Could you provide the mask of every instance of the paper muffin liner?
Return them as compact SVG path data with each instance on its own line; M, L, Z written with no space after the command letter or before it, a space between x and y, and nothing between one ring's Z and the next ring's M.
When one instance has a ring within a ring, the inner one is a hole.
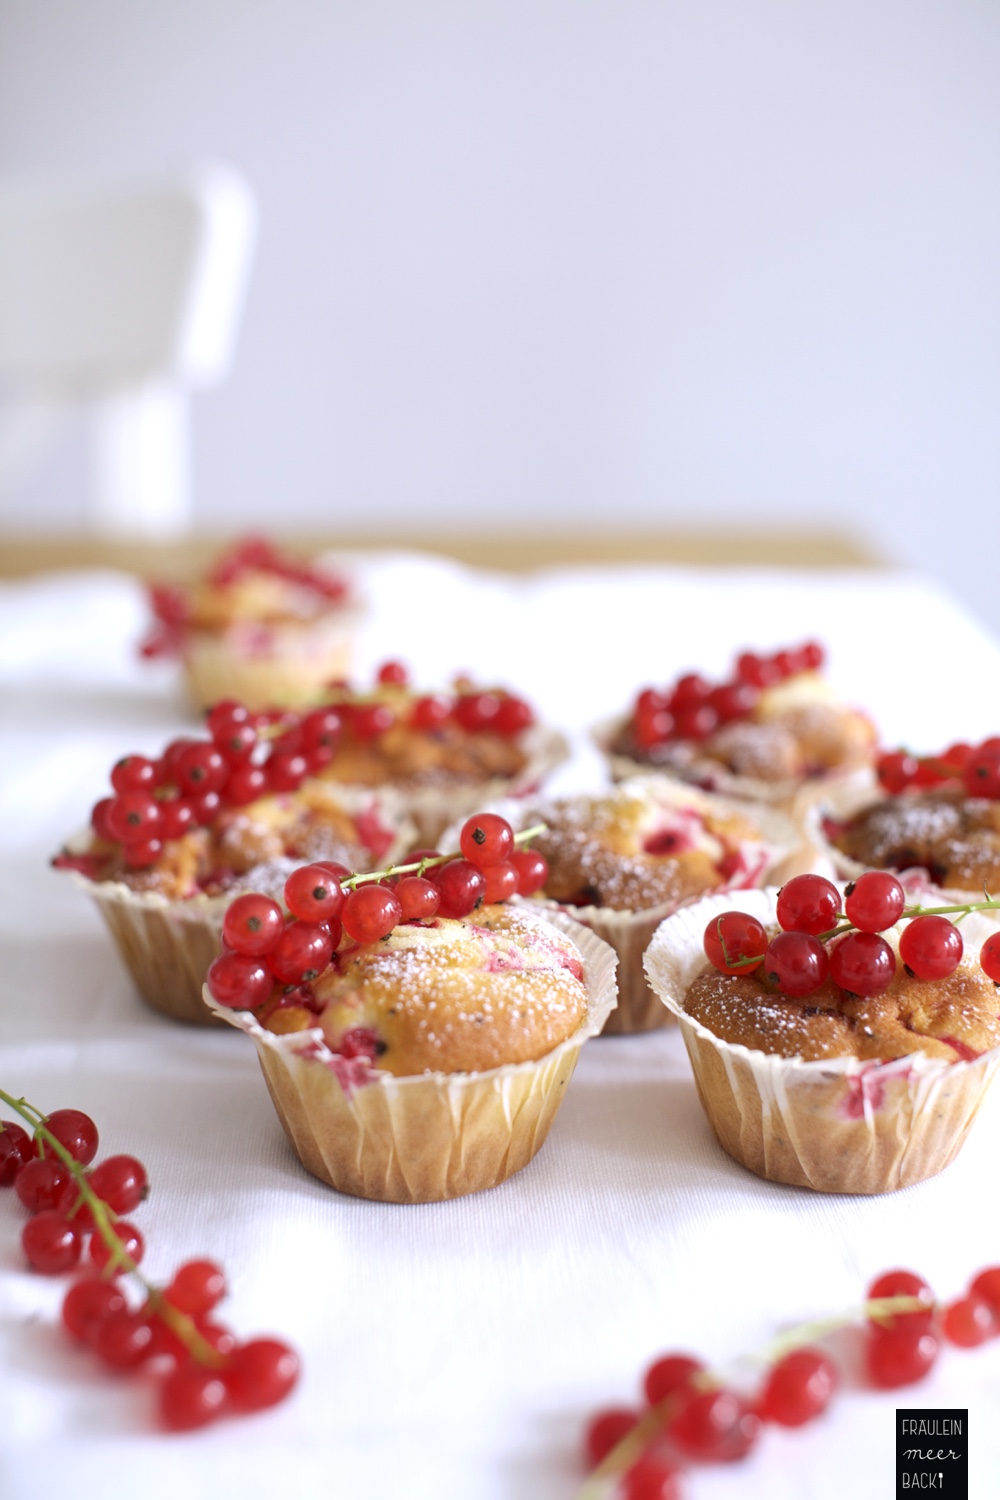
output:
M614 949L618 957L618 1005L609 1016L603 1031L607 1035L640 1033L673 1024L674 1017L666 1010L648 982L643 962L646 949L659 925L679 907L676 901L668 901L642 911L620 910L604 906L571 906L534 896L518 903L549 912L563 912L589 929ZM758 856L745 873L735 876L723 889L742 890L749 878L754 885L787 878L789 861L796 857L795 827L779 810L736 804L662 777L644 775L630 779L642 790L648 789L660 804L735 815L757 825L761 843L743 845ZM520 803L503 799L490 804L489 809L507 818L516 830L545 818L544 809L534 802ZM456 825L445 840L457 847L458 829Z
M206 1004L219 1016L254 1039L267 1087L287 1137L305 1169L340 1192L369 1199L405 1203L440 1201L495 1187L529 1163L544 1142L585 1040L599 1032L615 1002L615 954L595 935L564 916L544 918L574 941L582 957L588 993L588 1017L572 1036L538 1060L475 1073L451 1074L436 1071L400 1078L330 1052L319 1029L279 1036L262 1029L250 1013L221 1008L206 992Z
M236 896L252 888L244 876L232 891L218 896L198 895L185 900L169 898L155 892L139 892L119 881L93 881L78 871L70 871L73 881L95 901L138 991L151 1008L177 1021L216 1025L216 1017L206 1008L202 995L206 971L220 952L222 927L226 910ZM398 831L385 859L387 865L402 858L405 850L413 845L414 824L399 811L390 794L359 792L337 788L335 794L351 812L375 807ZM69 843L70 851L81 852L90 844L89 828Z
M198 708L207 708L224 699L233 698L252 710L280 707L300 708L318 703L328 683L349 676L354 641L361 610L351 606L338 606L310 621L267 624L240 621L223 631L190 630L184 638L183 661L187 691Z
M724 1041L684 1012L684 999L691 982L706 967L703 933L710 918L733 908L750 914L767 924L775 923L776 889L705 899L676 913L661 926L646 953L646 971L662 1002L679 1020L703 1109L724 1151L761 1178L827 1193L878 1194L913 1185L939 1173L956 1157L1000 1064L1000 1046L971 1061L949 1062L918 1053L883 1062L846 1057L812 1062L765 1053ZM1000 922L971 918L962 926L967 935L997 931Z
M392 789L406 815L414 822L417 832L415 847L437 847L445 830L500 798L521 799L537 792L547 777L570 756L570 748L566 738L558 731L545 725L534 725L525 732L520 742L528 758L522 770L513 778L497 777L478 782L452 780L424 786L394 783ZM357 784L342 783L357 790Z

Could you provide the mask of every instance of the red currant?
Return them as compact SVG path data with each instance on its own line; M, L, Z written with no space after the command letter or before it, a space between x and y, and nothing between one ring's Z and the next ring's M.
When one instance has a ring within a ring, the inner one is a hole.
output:
M945 978L957 968L963 953L963 939L957 927L944 916L929 914L915 917L902 932L899 945L900 958L909 971L918 979L935 980Z
M31 1267L43 1274L62 1274L72 1269L80 1259L83 1237L79 1228L65 1219L59 1211L52 1207L35 1214L24 1226L22 1233L22 1248Z
M221 790L229 777L229 766L225 758L213 742L194 742L179 753L172 769L182 792L198 798L209 792Z
M149 1321L142 1314L126 1311L109 1314L94 1325L93 1331L88 1340L100 1359L114 1369L133 1369L153 1354L153 1332Z
M499 734L507 738L515 738L533 725L535 721L535 715L530 705L521 698L509 694L501 697L493 726Z
M719 686L710 694L709 701L717 716L719 723L723 724L748 717L753 711L759 701L760 690L746 682L736 681Z
M647 709L639 708L634 716L633 730L639 749L646 750L672 739L675 729L674 717L666 707L657 709Z
M274 983L274 975L261 959L235 953L226 953L214 961L209 968L206 979L207 986L213 998L221 1005L237 1009L255 1010L270 997Z
M224 1272L216 1263L205 1260L186 1262L177 1270L165 1294L169 1302L180 1311L189 1315L200 1315L210 1311L225 1297L226 1285Z
M970 1295L956 1301L945 1309L941 1319L944 1337L950 1342L961 1347L974 1347L984 1342L997 1332L997 1325L993 1310L988 1302L974 1295Z
M970 1292L989 1305L999 1320L1000 1318L1000 1266L994 1266L983 1269L973 1280L970 1286Z
M392 728L396 721L396 713L387 704L375 702L356 706L351 717L351 727L356 738L363 741L374 740Z
M105 815L106 824L114 839L122 843L135 843L157 835L161 818L160 804L144 790L121 793L113 799Z
M694 1357L681 1354L670 1354L662 1357L653 1363L646 1372L643 1383L644 1393L650 1406L657 1405L689 1384L693 1376L699 1373L704 1367L703 1363Z
M236 897L227 909L223 920L222 937L223 943L236 954L251 957L260 957L273 949L284 931L284 917L279 904L265 896L253 892Z
M305 756L299 752L280 751L270 755L267 762L267 781L269 792L287 792L297 790L308 773L309 767Z
M275 1405L286 1397L297 1382L300 1367L298 1357L289 1346L276 1339L259 1338L236 1348L225 1368L224 1380L232 1406L239 1412L252 1412Z
M518 893L523 896L531 896L544 887L549 871L548 862L540 852L529 849L515 849L511 856L510 861L518 873Z
M680 1500L679 1482L675 1468L668 1458L650 1450L642 1455L624 1474L615 1493L615 1500Z
M149 1190L147 1174L142 1164L132 1156L122 1154L107 1158L91 1171L89 1178L90 1185L95 1193L117 1214L121 1215L133 1211L148 1195Z
M128 842L123 844L123 856L125 864L132 869L143 869L151 867L158 860L162 850L162 840L157 837Z
M861 875L847 890L844 906L846 917L858 929L865 932L881 932L894 925L902 915L906 902L905 890L895 876L883 871L870 871Z
M764 927L757 919L739 911L728 911L713 919L706 926L703 942L705 954L714 968L727 975L751 973L759 968L768 947L768 939Z
M344 893L338 881L323 867L313 864L299 868L289 876L284 886L284 897L290 913L306 922L323 922L338 915L344 903Z
M62 1306L62 1320L71 1337L82 1342L90 1342L97 1325L108 1317L125 1311L127 1306L126 1300L116 1282L88 1276L73 1283L65 1295Z
M264 796L269 786L268 772L264 767L248 764L236 766L231 770L226 790L227 801L234 806L246 806Z
M0 1120L0 1185L11 1185L21 1167L35 1156L35 1145L28 1133L18 1124L12 1121Z
M180 1364L165 1377L159 1389L159 1413L162 1424L168 1431L189 1431L205 1426L223 1414L228 1403L227 1387L218 1372L207 1366L190 1362Z
M411 714L411 722L416 729L426 733L431 733L440 729L452 713L450 700L436 696L428 696L416 699Z
M751 652L744 652L737 657L736 672L738 679L759 689L763 689L773 685L778 681L780 675L777 668L771 660Z
M674 731L678 738L702 742L718 727L718 716L714 708L707 701L686 707L673 710L674 718Z
M461 918L471 913L482 901L485 890L485 878L481 869L464 859L458 859L433 868L427 875L439 890L440 900L439 915L449 918Z
M915 757L903 751L881 753L876 763L876 768L879 779L885 789L892 795L899 795L912 783L919 769L919 763Z
M145 1247L144 1239L140 1231L125 1219L119 1219L111 1226L111 1232L120 1244L121 1252L137 1265L142 1259ZM131 1269L117 1258L118 1252L113 1253L99 1233L91 1236L89 1251L90 1260L98 1270L103 1270L109 1266L113 1258L117 1261L112 1269L116 1272L122 1269Z
M685 710L696 708L707 701L712 691L712 685L698 673L689 673L681 676L675 684L667 705L672 712L677 714Z
M492 813L481 813L467 820L462 828L459 841L461 850L467 860L482 869L508 861L514 848L514 836L510 823L505 819Z
M841 894L835 885L821 875L805 874L793 878L782 887L777 897L777 921L784 931L817 935L835 928L841 905Z
M888 988L895 974L896 962L892 949L882 937L871 931L848 932L829 948L829 962L831 979L845 992L862 997L880 994Z
M631 1409L621 1408L610 1408L596 1414L587 1425L584 1435L584 1446L585 1458L588 1468L596 1468L635 1426L639 1419L639 1414Z
M19 1168L14 1179L15 1190L20 1200L31 1213L58 1208L64 1190L71 1179L70 1171L53 1157L38 1157L30 1160Z
M830 968L827 951L815 936L803 932L783 931L770 940L764 958L764 968L770 983L791 998L805 998L817 991L826 979Z
M160 803L161 818L159 832L164 841L180 839L195 826L194 812L190 799L175 797Z
M98 839L110 843L119 842L108 821L108 813L116 798L106 797L94 804L91 814L91 826Z
M52 1134L77 1162L87 1166L96 1156L99 1138L96 1125L90 1117L81 1111L73 1109L56 1110L45 1119L46 1129Z
M1000 984L1000 933L995 933L985 940L980 952L980 964L985 974L995 983Z
M892 1389L918 1382L928 1373L938 1355L939 1345L937 1337L929 1329L922 1332L915 1330L870 1328L866 1348L866 1359L869 1375L873 1384L882 1389Z
M505 902L518 893L519 881L518 873L514 865L508 862L491 866L483 872L485 876L485 887L482 901L486 904Z
M141 755L130 755L122 758L113 767L110 778L112 786L118 794L135 791L151 790L156 783L157 777L157 764Z
M285 927L276 944L267 955L267 962L273 974L281 983L293 985L314 978L328 966L333 952L332 933L326 926L291 920Z
M249 710L236 700L228 699L219 701L206 712L206 726L213 740L217 742L224 741L233 731L248 725L253 726Z
M871 1326L878 1328L895 1329L921 1332L929 1328L933 1319L934 1296L929 1284L918 1274L902 1268L881 1274L869 1287L865 1296L868 1301L897 1297L917 1298L924 1304L923 1308L907 1312L894 1313L889 1319L881 1318Z
M966 791L972 797L995 799L1000 798L1000 745L987 743L971 753L963 766L963 780Z
M408 685L408 674L406 668L401 662L390 660L380 666L377 673L377 682L384 685L392 685L404 687Z
M711 1461L732 1461L743 1457L749 1452L759 1435L761 1427L760 1419L736 1393L725 1389L713 1389L693 1394L668 1424L668 1432L673 1442L689 1457Z
M348 894L341 915L344 931L357 943L372 943L388 936L403 918L402 907L395 894L384 887L374 884L363 884Z
M431 881L412 875L401 878L394 893L399 902L402 914L402 920L407 922L428 920L436 915L440 900L439 892Z
M474 733L493 728L499 712L501 700L498 695L492 692L485 691L462 694L456 701L452 710L452 716L459 725L468 732Z
M804 1347L793 1350L777 1362L769 1371L758 1406L760 1415L783 1426L795 1427L805 1423L823 1411L830 1402L838 1381L837 1369L832 1360L820 1349Z

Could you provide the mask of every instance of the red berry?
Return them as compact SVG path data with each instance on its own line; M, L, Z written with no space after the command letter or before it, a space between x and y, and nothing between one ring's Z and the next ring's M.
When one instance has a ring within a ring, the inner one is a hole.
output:
M462 855L481 870L508 861L514 848L514 837L512 827L506 819L492 813L482 813L468 819L462 827L459 841Z
M646 1372L643 1383L646 1399L650 1406L655 1406L688 1384L694 1375L700 1372L705 1366L698 1359L682 1354L665 1355L653 1363Z
M45 1119L46 1129L52 1134L77 1162L87 1166L96 1156L99 1138L97 1128L92 1119L81 1111L73 1109L63 1109L54 1112Z
M250 764L242 764L232 768L226 788L227 801L234 806L245 806L265 795L269 787L268 772L264 767Z
M113 799L105 815L105 822L114 839L122 843L136 843L157 835L161 817L159 803L145 791L132 791L120 794Z
M226 699L218 702L206 712L206 726L213 740L217 742L226 738L233 730L249 724L252 726L252 720L248 709L236 700Z
M157 837L153 837L123 844L123 856L125 864L131 869L143 869L151 867L158 859L162 851L162 840Z
M996 799L1000 797L1000 746L995 743L987 742L970 754L963 767L963 783L968 794L973 797Z
M694 709L707 702L712 690L712 685L698 673L689 673L681 676L675 684L667 705L675 715L685 710Z
M832 1360L820 1349L805 1347L794 1350L777 1362L769 1371L757 1409L763 1417L784 1426L795 1427L803 1424L826 1409L838 1383L837 1369Z
M387 685L406 686L408 682L408 673L406 667L401 662L389 660L380 666L377 673L377 680L380 684Z
M224 1271L216 1263L206 1260L198 1260L185 1263L178 1269L166 1291L167 1300L180 1311L190 1315L204 1314L212 1310L225 1296L226 1286Z
M187 1431L203 1427L225 1413L228 1402L226 1385L218 1372L210 1367L192 1362L180 1364L163 1379L159 1392L159 1413L162 1424L168 1431Z
M836 985L848 993L863 997L880 994L888 988L895 974L896 966L895 955L885 940L874 932L859 931L848 933L832 944L829 950L830 975Z
M464 859L458 859L433 868L427 875L439 890L440 900L439 915L449 918L461 918L471 913L482 901L485 890L485 878L481 869Z
M752 1447L760 1432L761 1420L736 1393L723 1389L713 1389L693 1394L668 1424L668 1432L673 1442L689 1457L710 1461L732 1461L743 1457Z
M136 1367L153 1353L153 1332L149 1321L142 1314L126 1311L110 1313L95 1324L88 1340L100 1359L114 1369L131 1369Z
M269 756L266 766L268 789L273 792L285 792L297 790L308 773L309 766L305 756L299 752L277 751Z
M837 887L823 876L812 874L804 874L793 878L782 887L777 897L777 921L784 931L817 935L835 928L841 905L841 895Z
M957 927L944 916L929 914L915 917L902 932L899 944L899 956L907 968L917 979L934 980L945 978L957 968L963 953L963 939Z
M108 1317L126 1310L127 1302L117 1283L91 1276L87 1276L71 1284L64 1298L62 1306L62 1320L71 1337L82 1342L90 1342L97 1325Z
M130 755L122 758L116 763L111 772L111 785L117 793L150 790L156 784L158 772L156 763L140 755Z
M344 930L356 943L372 943L388 936L403 917L401 904L393 892L377 884L362 884L347 895L341 916Z
M879 779L885 789L892 795L899 795L912 783L919 769L919 763L916 758L904 751L882 753L877 759L876 768Z
M237 954L250 957L260 957L273 949L284 931L284 916L279 905L268 897L253 892L236 897L227 909L223 920L222 939L225 945Z
M921 1332L929 1328L933 1319L934 1297L931 1288L919 1274L902 1269L884 1273L871 1283L866 1294L867 1301L896 1297L908 1297L917 1298L924 1304L922 1308L907 1312L893 1313L890 1318L880 1318L871 1326Z
M222 805L220 794L213 790L189 798L193 819L197 825L206 827L211 825L215 819Z
M736 672L738 679L760 689L764 689L776 683L780 675L777 668L771 660L751 652L744 652L737 659Z
M274 983L274 976L262 959L236 953L226 953L211 963L206 978L207 987L213 998L221 1005L233 1008L254 1010L270 997Z
M810 640L802 645L801 652L804 670L817 671L823 666L825 658L825 651L821 644Z
M403 921L409 922L429 919L434 917L438 910L440 899L439 893L433 883L423 878L411 875L402 878L397 885L394 893L400 905Z
M980 952L980 964L985 974L995 983L1000 984L1000 933L995 933L984 942Z
M970 1292L988 1304L996 1315L1000 1318L1000 1265L986 1268L977 1274L970 1286Z
M116 798L106 797L94 804L91 814L91 827L98 838L105 842L118 842L117 838L108 821L108 813Z
M339 742L342 726L340 714L333 708L316 709L303 717L300 728L303 754L309 755L318 750L329 751L332 756Z
M485 872L485 887L482 900L486 904L505 902L518 893L519 879L516 867L509 862L490 866Z
M728 911L711 920L706 926L703 942L705 954L714 967L722 973L730 975L751 973L758 969L768 947L768 939L764 927L757 919L739 911Z
M719 723L723 724L749 717L759 701L760 690L746 682L737 681L719 686L709 696L709 703L716 713Z
M9 1185L13 1183L18 1172L25 1163L34 1158L36 1152L33 1140L20 1124L12 1121L0 1120L0 1185Z
M24 1226L22 1233L22 1248L31 1267L43 1274L62 1274L72 1269L79 1261L84 1236L78 1226L67 1221L59 1211L52 1207L35 1214Z
M680 1489L676 1469L667 1457L659 1455L655 1450L644 1453L623 1475L615 1492L615 1500L680 1500Z
M640 749L649 750L654 746L670 740L674 736L675 724L674 717L668 709L640 709L636 711L633 723L633 733Z
M396 713L386 704L376 702L356 706L351 716L351 727L355 738L364 741L371 741L388 731L396 723Z
M20 1200L31 1213L58 1208L64 1189L72 1178L68 1168L50 1156L31 1159L18 1169L14 1179L15 1190Z
M501 700L497 694L490 692L474 692L459 696L452 708L452 717L462 728L471 733L480 732L493 727L499 712Z
M522 733L535 723L535 715L530 705L523 699L510 694L502 696L493 724L495 731L506 738L513 738Z
M375 1030L368 1027L354 1027L344 1032L336 1049L344 1058L367 1057L372 1062L379 1053L380 1040Z
M195 826L194 812L190 799L175 797L160 803L161 816L159 833L163 841L180 839Z
M511 856L510 861L518 873L518 893L523 896L530 896L543 888L548 877L549 870L548 863L544 856L537 851L529 849L515 849Z
M233 1407L239 1412L252 1412L275 1405L286 1397L297 1382L300 1367L298 1356L289 1346L276 1339L260 1338L236 1348L224 1370L224 1380Z
M827 977L829 966L827 951L815 936L803 932L785 931L775 936L768 945L764 960L764 968L770 983L790 998L806 998L820 988Z
M678 738L700 742L707 738L718 726L718 716L714 708L707 701L687 707L673 710L674 720L674 732Z
M941 1319L943 1334L949 1342L962 1347L974 1347L984 1342L997 1332L997 1325L993 1310L987 1301L973 1295L955 1301L945 1309Z
M312 863L293 871L285 883L284 897L290 913L306 922L323 922L338 915L344 903L344 893L338 881L324 868Z
M267 963L273 974L281 983L294 985L313 979L327 967L332 956L333 944L331 931L325 926L291 920L285 927L276 944L267 955Z
M445 698L434 696L418 698L411 713L411 722L416 729L426 733L430 733L440 729L451 714L451 702Z
M859 930L872 933L881 932L894 925L902 915L906 902L905 890L895 876L883 871L870 871L861 875L847 890L844 906L846 917Z
M189 745L179 753L172 768L176 781L184 793L196 798L212 791L220 792L230 775L228 762L213 742L200 741Z
M134 1210L148 1196L149 1188L147 1175L144 1167L136 1158L125 1154L108 1157L89 1173L89 1183L95 1193L117 1214L125 1214Z
M871 1382L881 1389L892 1389L918 1382L927 1374L937 1357L939 1346L937 1337L932 1331L888 1330L870 1328L868 1335L866 1350L866 1361Z
M621 1408L609 1408L596 1414L589 1422L584 1433L584 1452L588 1469L596 1468L638 1422L639 1414L631 1409Z
M138 1264L142 1259L145 1247L143 1237L139 1230L125 1219L119 1219L111 1227L111 1232L119 1242L122 1251L133 1263ZM116 1263L112 1268L114 1274L130 1268L117 1258L117 1251L114 1256L100 1234L95 1232L90 1239L89 1256L91 1261L97 1269L104 1270L114 1258Z

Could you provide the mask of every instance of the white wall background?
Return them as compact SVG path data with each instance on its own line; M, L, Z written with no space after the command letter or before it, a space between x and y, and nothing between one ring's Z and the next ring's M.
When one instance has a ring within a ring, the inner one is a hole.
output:
M134 173L209 156L231 161L258 192L263 226L237 367L225 388L196 397L195 462L199 525L340 528L497 525L789 523L854 527L896 558L935 570L998 627L995 584L1000 505L1000 6L984 0L360 0L0 0L0 174ZM67 442L0 525L36 529L77 523L82 466L78 443Z

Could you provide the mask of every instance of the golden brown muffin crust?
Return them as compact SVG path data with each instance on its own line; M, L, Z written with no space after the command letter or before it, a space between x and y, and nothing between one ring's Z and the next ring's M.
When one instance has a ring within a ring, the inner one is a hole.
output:
M923 867L938 885L964 889L1000 890L1000 802L971 798L957 792L901 794L873 804L842 827L831 826L830 835L835 846L857 862L874 868L898 870Z

